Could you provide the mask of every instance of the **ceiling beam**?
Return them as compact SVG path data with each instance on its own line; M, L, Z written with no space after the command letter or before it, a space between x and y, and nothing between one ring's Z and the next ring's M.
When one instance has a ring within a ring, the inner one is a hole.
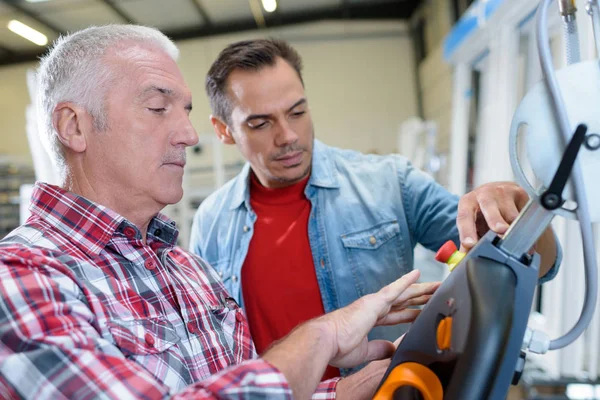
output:
M341 11L344 18L349 18L350 16L350 9L349 11L350 5L350 0L342 0L342 2Z
M58 34L64 33L64 30L59 27L48 21L24 7L15 0L0 0L3 3L9 5L13 9L26 16L30 19L42 25Z
M38 61L44 55L47 50L46 48L40 48L39 51L20 53L13 52L6 55L0 58L0 66L29 62Z
M194 7L202 18L204 22L205 25L209 26L213 25L213 23L206 10L203 5L198 2L201 0L190 0Z
M135 24L135 21L126 13L119 7L116 5L114 0L101 0L101 1L122 19L124 23L131 24Z
M341 12L339 7L306 11L287 15L283 12L278 15L266 16L266 25L270 27L274 27L297 24L326 20L367 19L408 19L417 5L415 0L415 7L409 7L408 11L401 6L401 2L396 1L369 5L355 4L349 4L347 12ZM243 20L214 24L210 27L203 27L177 31L165 32L172 40L183 40L230 33L252 30L257 29L257 24L253 18Z
M347 0L343 0L342 5L334 7L298 12L287 16L283 13L283 24L287 24L301 22L306 22L327 19L405 19L410 18L418 2L416 1L394 1L382 2L373 4L353 3Z
M6 47L5 46L0 44L0 52L4 53L9 56L14 55L15 53L13 50Z
M262 8L260 0L248 0L251 11L256 24L256 27L260 29L261 28L265 28L266 26L265 18L263 12L262 13Z
M327 9L313 10L286 15L283 11L278 15L267 17L267 26L274 27L313 22L323 20L371 19L409 19L419 1L394 1L367 5L350 3L344 6L348 9L341 11L339 6ZM249 19L213 24L190 29L163 32L173 40L184 40L224 34L255 30L257 26L253 17ZM46 50L41 48L40 51L30 53L7 55L0 57L0 65L4 65L37 60Z

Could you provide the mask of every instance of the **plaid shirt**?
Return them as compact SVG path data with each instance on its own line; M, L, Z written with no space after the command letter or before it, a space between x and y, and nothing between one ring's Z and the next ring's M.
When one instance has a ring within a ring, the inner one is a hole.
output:
M0 242L0 398L54 399L75 398L139 399L182 398L292 398L291 390L283 375L266 361L257 358L245 318L235 302L230 300L215 271L202 260L176 246L177 231L172 221L160 214L151 220L145 245L139 230L123 217L104 207L56 187L38 183L32 197L32 215L26 223ZM336 379L321 384L313 398L335 398Z

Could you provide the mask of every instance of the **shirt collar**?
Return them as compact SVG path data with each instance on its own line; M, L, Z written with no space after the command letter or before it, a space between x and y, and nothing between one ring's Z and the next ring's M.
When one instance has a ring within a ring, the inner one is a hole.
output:
M313 154L311 170L311 176L308 182L308 185L316 186L326 188L339 188L336 166L330 154L327 146L321 142L315 139L313 149ZM237 177L233 185L231 193L232 193L230 207L231 210L238 208L242 203L249 207L250 195L250 175L251 171L250 164L246 163Z
M136 231L132 239L141 237L140 232L135 225L122 216L110 209L92 201L56 186L44 183L37 183L34 187L29 208L32 214L36 216L67 237L71 238L73 242L88 253L99 254L118 231L122 235L127 228L132 228ZM169 244L175 244L177 233L174 222L162 214L158 214L151 221L149 225L149 232L155 232L160 228L162 232L159 239Z
M336 166L328 146L317 140L314 140L313 155L311 174L308 184L311 185L326 188L339 188L340 186L338 179Z

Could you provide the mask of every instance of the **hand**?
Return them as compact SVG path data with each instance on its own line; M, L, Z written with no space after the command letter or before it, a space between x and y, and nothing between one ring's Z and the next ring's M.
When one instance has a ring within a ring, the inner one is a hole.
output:
M372 399L392 359L388 359L373 361L357 372L342 379L337 383L336 390L336 398L341 400L348 399L358 400L363 399Z
M485 184L468 193L461 198L458 205L457 224L460 240L461 248L463 252L470 250L484 234L491 230L500 235L504 234L508 229L509 225L516 219L523 207L527 204L529 197L525 190L511 182L501 182Z
M333 353L329 364L339 367L353 367L362 363L388 357L395 351L395 345L388 341L380 340L368 341L367 334L375 326L414 322L421 310L407 307L425 304L439 286L439 282L415 284L420 274L418 270L414 270L375 293L364 296L348 306L319 318L327 324L327 331L332 333L331 337Z
M390 342L383 340L368 342L367 335L375 325L388 325L414 321L421 310L407 308L425 304L438 287L440 283L427 283L415 284L419 276L419 271L415 270L373 294L365 296L346 307L307 322L297 327L287 336L272 346L262 357L283 373L291 387L295 398L307 398L312 394L324 372L327 363L340 367L353 367L366 362L391 356L396 346Z
M382 378L390 364L391 358L387 359L372 361L359 371L339 381L336 388L336 398L342 400L346 398L351 399L372 399L378 386L381 382ZM403 333L393 344L396 349L405 335Z
M518 216L523 207L528 203L529 197L525 190L511 182L501 182L485 184L468 193L461 198L458 205L457 224L460 241L460 251L465 252L469 251L484 234L491 230L502 236L508 230L509 226ZM539 273L540 277L544 276L554 264L557 256L557 245L554 238L554 234L550 226L540 237L532 249L540 254L541 258Z

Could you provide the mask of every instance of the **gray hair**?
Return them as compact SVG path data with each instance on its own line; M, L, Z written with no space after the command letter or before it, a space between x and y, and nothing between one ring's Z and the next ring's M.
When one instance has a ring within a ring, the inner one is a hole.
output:
M92 27L61 37L55 41L48 53L41 60L38 72L38 94L39 132L42 143L52 160L62 173L65 168L64 150L53 124L52 114L55 108L60 102L70 101L84 107L93 117L95 127L101 131L106 129L107 123L104 106L107 89L111 80L115 78L111 69L104 64L103 57L108 49L113 49L124 42L135 42L157 47L167 53L173 60L177 60L179 51L175 44L157 29L134 25L107 25L96 27Z

